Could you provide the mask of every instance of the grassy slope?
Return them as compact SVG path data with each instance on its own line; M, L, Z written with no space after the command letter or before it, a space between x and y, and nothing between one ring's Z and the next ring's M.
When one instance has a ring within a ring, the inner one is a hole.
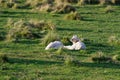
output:
M11 79L12 80L16 79L23 80L74 80L119 80L120 76L119 71L120 73L120 65L112 64L98 64L89 62L89 57L93 54L98 51L103 51L105 54L110 55L119 54L120 50L120 46L110 46L108 43L107 45L108 37L112 35L116 35L120 38L120 18L120 14L119 6L115 6L113 7L117 10L115 12L106 14L105 12L104 14L104 7L96 6L88 6L90 5L83 7L78 7L78 10L84 18L84 19L85 20L81 21L63 20L62 18L64 15L55 14L55 15L48 13L35 13L31 12L28 10L19 10L5 9L1 9L2 13L0 13L0 33L2 34L6 34L8 30L7 29L7 28L3 26L5 25L8 18L12 18L17 20L21 18L23 18L27 20L32 19L38 19L51 20L57 25L58 29L58 31L61 37L65 36L69 36L70 38L73 34L77 34L80 37L86 38L90 40L90 42L86 43L87 47L86 53L82 53L81 51L65 51L65 55L66 54L74 56L82 62L80 66L74 67L76 66L65 66L61 60L54 58L49 58L50 53L44 50L44 46L42 46L38 43L42 42L38 39L32 40L23 40L18 43L5 43L4 41L0 41L0 52L4 53L8 53L8 54L10 58L10 63L1 64L0 69L0 80L7 80Z

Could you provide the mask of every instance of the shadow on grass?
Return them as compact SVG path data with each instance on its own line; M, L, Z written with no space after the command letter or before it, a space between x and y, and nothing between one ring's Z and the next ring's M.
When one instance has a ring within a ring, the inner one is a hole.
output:
M105 20L100 20L96 19L92 18L94 19L90 18L84 18L83 21L90 21L94 22L92 21L97 22L103 23L101 22L107 22ZM116 20L112 21L114 20L107 20L108 23L109 22L114 23L112 22L116 23L120 22L120 21Z
M93 63L85 62L81 62L80 66L82 67L86 67L99 68L110 68L119 69L120 68L120 64L110 63Z
M30 64L43 65L48 65L57 64L61 64L62 62L53 61L43 60L38 60L32 59L34 60L30 59L22 59L14 58L10 58L9 61L9 63L14 64L14 63L23 64Z
M3 14L13 14L11 15L18 14L36 14L38 13L26 12L22 12L18 11L16 12L6 11L2 11Z
M21 40L16 43L23 44L39 44L41 42L37 40L38 41L33 40L29 40L28 39L24 40Z
M87 45L87 50L85 50L89 53L92 53L100 51L107 53L111 53L115 51L116 49L114 47L104 43L99 43L91 41L86 42L85 40L86 47Z
M105 13L93 12L80 12L80 14L103 14Z
M57 28L58 30L63 31L77 31L88 32L92 32L92 30L81 29L77 28Z
M7 16L4 15L0 16L0 17L4 17L9 18L7 17L12 18L21 18L18 16L9 15Z
M4 17L9 18L7 17L11 18L15 18L13 17L17 18L21 18L21 16L16 16L16 14L36 14L38 13L26 12L15 11L17 12L13 11L14 12L10 11L2 11L1 13L4 15L0 15L0 17Z

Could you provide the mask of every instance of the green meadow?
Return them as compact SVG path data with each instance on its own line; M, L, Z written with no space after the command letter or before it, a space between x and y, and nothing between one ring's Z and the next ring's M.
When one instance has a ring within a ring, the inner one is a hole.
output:
M105 6L93 5L77 6L75 5L76 8L78 12L83 18L83 20L65 20L64 17L66 14L49 13L45 12L39 12L35 11L35 12L31 11L31 9L17 9L5 8L1 7L0 10L0 37L6 38L5 37L9 30L5 25L6 25L9 18L10 18L16 21L23 19L27 21L31 19L36 20L43 20L50 21L56 25L57 33L59 34L60 38L67 37L70 39L73 35L78 35L81 39L83 38L87 40L83 41L86 44L87 48L86 50L73 51L67 50L63 50L61 54L56 54L56 50L51 50L45 51L45 46L44 46L40 44L44 41L40 38L30 39L21 39L20 41L16 42L6 42L5 39L1 39L0 42L0 53L5 53L8 57L8 62L2 63L0 63L0 80L120 80L120 66L119 62L117 63L97 63L92 61L91 58L94 55L99 52L101 52L108 56L112 57L115 55L119 55L120 57L120 6L111 6L114 8L114 12L106 13L105 12ZM67 55L72 56L72 57L81 62L77 65L66 65L64 62L64 56L66 56ZM118 41L119 42L115 44L111 42L110 44L108 41L111 36L113 36L117 37Z

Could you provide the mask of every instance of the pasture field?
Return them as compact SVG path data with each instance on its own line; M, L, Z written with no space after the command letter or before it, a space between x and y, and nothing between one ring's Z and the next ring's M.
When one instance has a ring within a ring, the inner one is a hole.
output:
M41 45L42 41L44 41L38 38L36 39L22 39L18 42L5 42L5 40L1 40L0 43L0 53L4 53L7 54L9 62L5 63L0 63L0 80L120 80L120 64L112 63L96 63L91 61L91 57L98 52L101 52L108 56L120 55L120 43L118 43L114 45L109 45L111 44L107 42L110 36L116 36L120 42L120 6L111 6L116 10L113 12L109 13L105 13L105 6L91 5L87 5L83 7L75 6L77 10L83 18L83 20L64 20L64 15L66 14L60 14L41 12L32 12L31 9L16 9L4 8L0 8L0 36L5 37L5 36L8 32L9 29L5 26L7 23L8 18L10 18L17 21L18 20L22 19L26 20L26 21L31 19L44 20L50 21L56 25L57 27L57 32L61 38L66 37L71 38L73 34L74 35L78 35L80 39L81 38L82 38L86 39L85 43L87 47L88 48L84 51L75 51L63 50L62 54L61 55L55 54L56 50L52 50L46 51L44 50L45 46ZM65 55L69 55L80 61L80 62L81 63L76 66L72 65L65 65L64 62L64 56L67 56Z

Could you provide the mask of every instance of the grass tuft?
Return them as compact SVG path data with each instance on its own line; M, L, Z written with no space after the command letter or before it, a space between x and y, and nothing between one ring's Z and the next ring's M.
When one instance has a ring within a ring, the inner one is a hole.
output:
M79 6L84 6L85 4L85 0L79 0L77 4Z
M64 60L65 65L70 66L76 66L80 65L80 61L76 60L71 56L70 55L66 55L65 58L65 62Z
M112 1L110 0L99 0L100 5L108 5L112 4Z
M105 56L103 52L96 52L98 53L92 56L92 61L98 63L112 63L113 61L111 57Z
M42 43L45 47L47 45L51 42L56 41L54 40L59 40L59 35L55 32L57 31L49 31L44 37L42 40Z
M60 4L56 4L58 5L54 6L52 13L59 13L63 14L73 12L77 11L76 10L76 8L69 4L66 4L62 3Z
M119 45L120 43L120 39L118 37L114 36L110 36L108 39L108 43L111 45Z
M70 45L71 43L70 39L69 38L65 36L66 37L62 37L62 40L61 40L64 45Z
M82 20L83 19L79 13L77 12L72 12L70 13L65 15L64 19L67 20Z
M111 5L108 5L105 9L105 13L109 13L114 12L114 10Z
M56 52L56 54L61 55L63 52L63 48L61 46Z
M0 53L0 63L3 63L8 62L8 56L6 54Z
M8 23L6 26L8 26L10 28L8 34L6 36L6 41L9 42L15 42L19 40L20 39L30 39L37 38L41 38L42 34L43 35L45 34L41 32L49 30L54 30L55 29L55 25L50 22L41 21L35 20L25 21L21 19L21 20L15 22L10 19L9 18Z

